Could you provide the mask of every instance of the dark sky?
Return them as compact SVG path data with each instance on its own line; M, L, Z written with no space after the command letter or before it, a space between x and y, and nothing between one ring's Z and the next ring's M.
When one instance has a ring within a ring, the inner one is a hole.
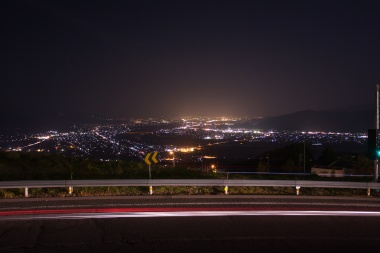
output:
M268 0L164 1L157 0L91 1L70 0L62 1L32 1L7 0L0 3L0 45L1 61L0 78L1 86L0 101L1 111L16 112L39 112L84 113L115 117L172 116L198 115L205 116L269 116L309 109L328 109L369 107L375 104L376 84L380 83L380 1L351 0L338 1L328 0L272 1Z

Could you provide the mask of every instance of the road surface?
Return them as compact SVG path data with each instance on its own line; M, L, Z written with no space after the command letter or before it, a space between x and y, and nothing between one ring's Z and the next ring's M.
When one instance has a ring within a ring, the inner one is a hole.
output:
M156 196L42 199L0 200L0 252L327 252L380 252L380 199L367 197L357 198L282 196L218 196Z

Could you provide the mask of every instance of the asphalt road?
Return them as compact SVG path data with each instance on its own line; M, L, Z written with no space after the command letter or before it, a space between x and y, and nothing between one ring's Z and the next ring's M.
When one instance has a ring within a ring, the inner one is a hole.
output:
M0 252L277 252L380 252L380 199L368 197L358 198L279 196L225 196L155 196L45 199L0 200ZM155 214L156 216L140 217L139 213ZM177 215L189 209L183 217ZM228 209L231 213L222 214Z
M311 209L315 210L320 209L357 210L380 210L380 198L376 197L365 197L317 196L295 196L283 195L279 196L265 195L151 195L144 195L140 196L114 196L92 197L42 198L3 199L0 199L0 212L10 210L61 209L84 208L110 208L118 207L122 208L139 207L143 208L154 207L162 207L173 208L177 207L190 208L201 207L199 208L214 207L242 207L272 209L297 209L302 210L307 209Z

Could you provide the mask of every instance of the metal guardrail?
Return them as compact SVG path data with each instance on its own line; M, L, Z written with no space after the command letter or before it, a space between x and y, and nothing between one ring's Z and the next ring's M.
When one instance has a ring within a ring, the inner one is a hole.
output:
M367 195L370 195L370 189L380 190L380 183L366 182L352 182L330 181L277 180L244 180L222 179L130 179L118 180L44 180L22 181L0 181L0 188L6 189L17 188L25 188L25 197L28 197L28 188L69 188L69 193L72 193L72 187L101 187L134 186L149 186L150 190L150 194L152 194L152 186L220 186L224 187L225 194L228 194L228 187L233 186L237 187L241 186L260 187L295 187L297 195L299 194L299 189L302 187L315 188L339 188L362 189L367 189Z

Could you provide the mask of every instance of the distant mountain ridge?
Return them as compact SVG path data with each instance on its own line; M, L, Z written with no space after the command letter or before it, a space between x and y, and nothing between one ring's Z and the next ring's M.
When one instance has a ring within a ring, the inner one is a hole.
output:
M297 130L302 131L322 131L329 132L327 131L342 132L367 132L369 128L375 128L375 111L373 110L347 112L333 111L304 110L289 114L272 117L263 118L257 125L257 127L264 129L290 130L295 131Z
M271 117L266 117L259 120L248 121L234 127L239 126L245 128L250 128L253 126L258 129L269 130L269 129L299 131L322 131L326 132L330 131L337 132L367 132L369 128L375 128L375 110L351 111L328 111L306 110L283 115ZM0 114L0 128L4 129L8 128L40 131L45 130L68 130L74 124L86 124L115 123L120 121L116 119L106 119L80 114L43 113L25 113L13 114L4 112Z
M66 131L70 129L74 124L94 124L105 123L109 122L109 119L103 119L95 117L82 114L75 114L53 113L45 113L47 112L39 113L34 112L26 113L19 113L15 114L13 113L1 112L0 115L1 120L0 123L0 128L7 129L7 128L14 129L19 129L29 131L37 131L55 130Z

